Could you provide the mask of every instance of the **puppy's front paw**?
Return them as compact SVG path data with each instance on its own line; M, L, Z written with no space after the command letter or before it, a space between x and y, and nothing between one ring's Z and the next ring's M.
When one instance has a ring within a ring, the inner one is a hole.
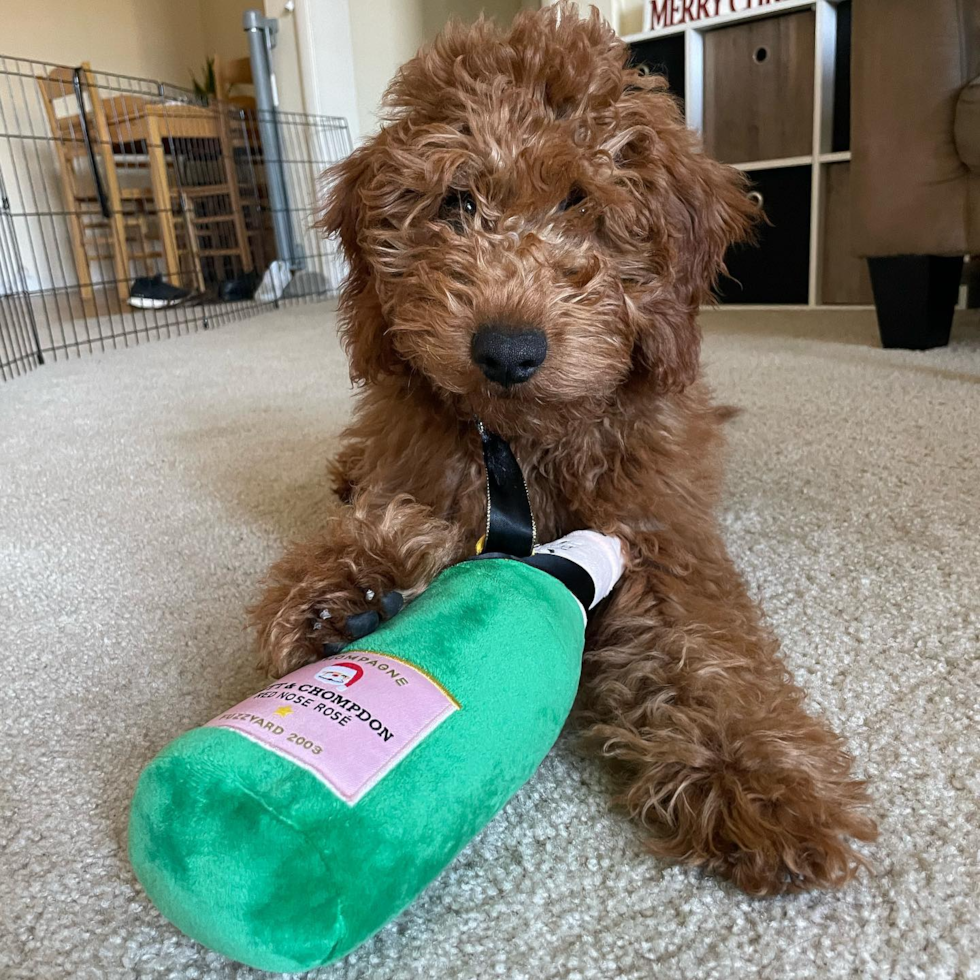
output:
M382 504L361 498L332 519L318 538L294 545L270 570L262 598L248 613L255 628L262 661L277 677L335 651L352 640L361 638L400 610L402 604L420 594L439 571L456 560L462 537L459 527L434 517L431 510L403 494Z
M385 593L378 598L374 590L364 589L364 600L366 607L363 611L349 613L341 623L337 622L333 613L328 606L320 609L312 626L313 631L319 633L318 639L323 636L323 653L327 655L338 652L349 643L362 638L375 630L382 621L389 619L398 613L404 605L404 597L401 592L394 590ZM339 634L341 639L327 639L330 634L334 636Z
M256 628L258 645L264 666L277 677L339 650L348 643L366 636L403 607L404 600L388 576L376 569L372 571L353 568L350 562L332 561L321 556L312 564L305 564L297 554L286 557L271 570L264 595L249 611L250 622Z

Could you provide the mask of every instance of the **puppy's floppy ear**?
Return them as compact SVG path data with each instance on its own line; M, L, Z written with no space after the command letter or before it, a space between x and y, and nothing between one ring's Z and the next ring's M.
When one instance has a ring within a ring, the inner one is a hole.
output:
M376 136L325 173L326 201L317 223L326 233L337 235L349 269L340 297L341 335L349 360L351 379L360 383L378 380L382 375L403 373L404 365L392 345L385 316L372 278L371 269L363 248L367 210L365 200L368 182L373 174L377 140Z
M638 343L639 359L663 390L681 390L696 379L699 370L700 332L696 321L700 305L711 300L714 283L724 268L724 255L731 244L750 239L760 210L747 196L748 181L744 174L706 157L697 144L697 137L687 129L673 98L663 92L663 79L638 76L626 91L624 121L630 127L629 138L620 152L620 164L632 174L632 184L640 189L640 206L648 212L641 224L648 241L652 287L644 291L638 305L642 320Z
M362 185L366 178L370 167L370 144L365 144L325 172L322 179L325 190L325 201L316 224L328 234L337 234L352 272L358 271L363 261L363 254L358 243L359 219L362 206L361 195Z

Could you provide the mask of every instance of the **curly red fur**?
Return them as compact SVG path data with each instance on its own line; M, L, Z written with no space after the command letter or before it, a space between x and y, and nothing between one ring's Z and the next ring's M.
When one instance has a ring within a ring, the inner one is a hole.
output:
M278 674L316 657L321 642L343 637L346 616L372 606L363 590L419 593L439 570L472 550L485 522L480 443L471 419L478 416L508 439L523 467L542 540L585 526L620 535L629 548L629 574L590 628L584 693L587 740L614 763L623 780L622 802L645 829L652 851L724 874L753 895L842 884L865 862L847 839L873 840L876 828L866 813L867 796L839 739L824 722L810 716L724 547L715 515L721 487L722 423L731 411L714 406L699 373L698 308L707 301L729 245L749 236L756 215L740 174L703 156L662 79L627 67L627 49L595 13L585 19L564 4L519 16L506 32L483 20L469 29L456 24L399 71L388 93L383 128L328 175L330 194L321 225L339 237L351 269L341 300L342 327L353 379L364 386L333 471L337 490L349 504L316 543L297 546L272 570L268 591L252 613L265 659ZM484 321L534 327L547 337L547 359L529 382L506 389L488 380L471 358L471 336Z

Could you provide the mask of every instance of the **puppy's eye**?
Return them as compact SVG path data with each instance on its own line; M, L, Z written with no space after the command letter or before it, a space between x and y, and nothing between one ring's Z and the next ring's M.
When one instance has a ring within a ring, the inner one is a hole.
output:
M582 208L586 201L587 196L584 190L580 187L576 185L570 191L568 195L559 205L558 211L563 212Z
M466 219L476 215L477 211L476 201L468 191L452 190L443 200L440 206L439 213L439 219L448 222L460 234L464 229Z

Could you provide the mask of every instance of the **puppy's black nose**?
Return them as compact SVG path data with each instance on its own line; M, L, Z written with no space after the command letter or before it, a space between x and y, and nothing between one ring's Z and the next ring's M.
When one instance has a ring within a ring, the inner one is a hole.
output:
M534 329L513 330L502 324L491 323L480 326L473 336L471 344L471 358L488 379L507 387L522 383L530 379L547 358L547 339L542 331Z

